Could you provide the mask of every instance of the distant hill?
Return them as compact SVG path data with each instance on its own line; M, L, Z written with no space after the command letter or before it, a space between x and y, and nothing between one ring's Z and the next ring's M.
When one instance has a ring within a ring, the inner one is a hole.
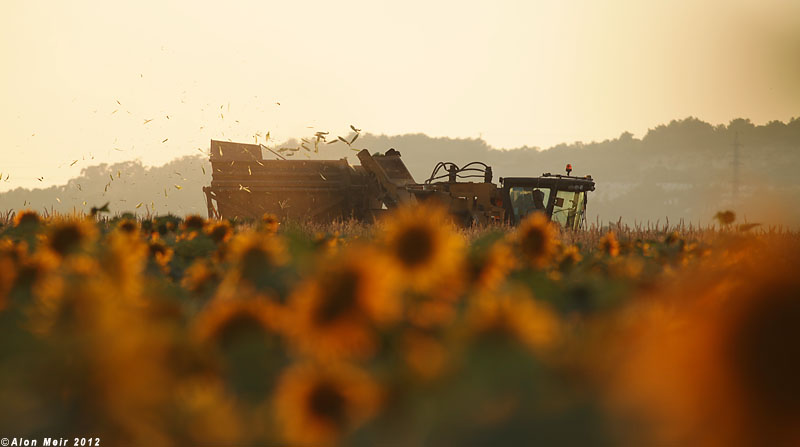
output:
M128 211L143 214L149 212L157 214L206 214L205 200L201 188L211 182L211 170L208 158L198 155L178 158L162 166L146 167L139 161L97 165L84 168L79 176L63 185L31 190L19 188L0 194L0 210L31 208L38 211L70 212L74 210L88 211L93 206L109 202L111 211L118 213Z
M566 162L573 165L575 175L591 174L597 182L597 190L589 199L589 220L634 222L679 221L708 223L715 212L731 208L751 221L800 225L800 118L758 126L745 119L734 120L727 125L713 126L692 117L651 128L641 140L626 132L614 139L600 142L563 144L542 151L536 148L494 149L481 139L432 138L421 133L393 136L364 134L353 146L381 152L393 147L400 151L406 164L417 181L424 181L437 161L450 161L461 164L478 159L492 165L496 178L504 176L537 176L545 172L562 173ZM0 210L31 208L67 212L109 202L113 212L128 211L185 214L207 212L201 187L210 183L210 164L202 155L179 158L163 166L145 167L138 161L88 167L65 185L29 190L20 188L0 194ZM357 163L353 153L341 143L321 147L321 158L339 158L347 156L351 163ZM733 143L739 139L739 197L735 204L733 194ZM300 143L289 141L278 147Z

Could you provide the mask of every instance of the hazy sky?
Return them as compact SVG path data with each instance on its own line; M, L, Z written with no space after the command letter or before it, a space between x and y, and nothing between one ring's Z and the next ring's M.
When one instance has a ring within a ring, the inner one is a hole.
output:
M495 147L548 146L561 142L611 139L627 129L640 137L649 127L691 115L716 124L747 116L757 123L800 116L800 2L796 0L550 1L338 1L222 2L1 0L0 5L0 136L0 170L3 174L0 190L63 183L89 164L135 159L154 165L207 148L209 138L254 141L254 133L270 131L275 141L312 134L316 129L345 134L351 123L369 132L393 134L423 132L433 136L482 137Z

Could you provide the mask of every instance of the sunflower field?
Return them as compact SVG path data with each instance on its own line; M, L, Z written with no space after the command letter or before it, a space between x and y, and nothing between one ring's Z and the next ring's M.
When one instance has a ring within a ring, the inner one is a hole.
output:
M346 221L324 227L280 221L270 215L257 222L233 222L173 216L99 218L88 216L43 216L23 210L0 225L0 435L10 437L98 436L104 445L159 446L218 445L291 446L426 446L584 445L800 446L800 234L790 230L739 231L731 225L705 229L629 229L620 225L565 233L536 214L517 227L455 228L441 208L422 206L397 209L373 226Z

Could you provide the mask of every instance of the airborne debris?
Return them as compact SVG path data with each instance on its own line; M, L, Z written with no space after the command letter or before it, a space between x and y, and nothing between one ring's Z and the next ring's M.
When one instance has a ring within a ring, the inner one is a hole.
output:
M94 216L99 213L108 213L109 211L109 206L110 202L106 202L103 206L98 208L98 207L93 206L90 211L91 216Z

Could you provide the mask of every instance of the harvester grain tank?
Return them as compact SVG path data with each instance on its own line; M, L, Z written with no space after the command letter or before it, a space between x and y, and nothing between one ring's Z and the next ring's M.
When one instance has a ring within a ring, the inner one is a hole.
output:
M417 183L403 162L399 152L391 149L382 154L362 150L357 154L361 165L352 166L345 160L288 160L274 152L275 160L264 159L262 153L266 148L260 145L211 140L212 183L203 189L207 202L209 217L232 219L254 219L268 212L284 219L323 222L352 218L370 221L386 210L402 205L426 201L436 201L447 207L456 219L463 225L501 223L516 224L529 213L540 211L565 228L576 229L584 223L588 192L595 190L591 176L572 177L570 164L565 175L544 174L540 177L508 177L500 179L501 187L494 185L492 167L480 162L472 162L460 167L450 162L439 162L424 183Z

